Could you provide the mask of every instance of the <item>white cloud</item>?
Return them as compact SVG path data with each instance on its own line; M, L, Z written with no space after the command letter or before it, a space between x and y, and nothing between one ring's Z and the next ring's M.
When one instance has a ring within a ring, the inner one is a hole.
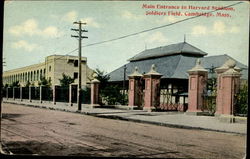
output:
M13 42L12 44L12 48L19 49L23 49L29 52L33 51L34 49L38 48L38 45L36 44L31 44L24 40L19 40L21 41Z
M62 35L64 33L60 32L59 31L57 28L58 27L50 26L46 28L42 31L42 35L46 37L58 37Z
M100 24L96 22L93 18L89 17L87 18L85 18L81 19L82 22L87 23L87 26L95 27L96 28L100 28Z
M192 28L192 34L196 36L212 34L213 35L220 35L218 36L225 34L231 33L232 34L237 33L241 30L239 30L239 27L235 26L230 26L225 24L224 22L220 21L216 21L212 24L213 25L209 27L201 25L197 25Z
M121 15L122 18L132 20L137 20L145 18L143 17L145 16L140 16L132 13L126 10L122 12Z
M25 34L32 36L32 35L37 34L38 30L38 26L37 28L38 25L36 20L32 19L29 19L24 22L22 24L11 27L10 26L9 32L14 35L19 36Z
M62 20L72 23L77 20L77 18L78 16L76 11L71 11L67 13L62 17Z
M148 36L145 40L147 41L145 42L152 43L156 42L159 43L165 43L169 40L161 33L163 32L159 32L160 31L153 33L153 34Z
M58 31L57 27L53 26L50 26L43 29L40 29L38 26L38 22L34 19L28 19L19 25L13 26L9 28L9 33L13 35L18 36L27 35L32 36L36 35L44 37L58 37L62 35L63 33Z
M215 22L214 22L212 30L212 33L222 35L220 34L224 34L226 32L226 28L225 24L221 21L217 21Z
M196 36L200 35L204 35L207 34L207 28L206 27L201 25L196 25L198 26L194 26L192 29L192 34L196 35Z
M158 24L162 24L171 23L178 21L178 18L177 18L173 16L165 16L161 19L157 19L156 21Z
M231 33L238 33L239 32L239 28L235 26L234 26L230 28L229 31Z

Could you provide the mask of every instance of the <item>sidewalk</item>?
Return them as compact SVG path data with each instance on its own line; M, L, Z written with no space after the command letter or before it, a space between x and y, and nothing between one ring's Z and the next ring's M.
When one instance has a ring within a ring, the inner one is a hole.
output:
M77 113L81 113L98 117L102 117L107 118L116 119L146 123L154 124L164 126L181 128L194 129L198 129L214 131L223 132L242 134L247 134L247 118L243 117L237 117L235 123L231 123L223 122L217 117L209 116L201 116L187 115L182 112L149 112L141 110L131 110L112 108L103 108L99 107L93 108L88 105L82 104L82 108L81 112L77 112L77 105L73 103L73 106L69 106L68 103L61 103L57 102L55 106L52 102L47 102L39 103L39 101L34 101L30 102L27 100L22 100L24 101L9 99L3 99L3 103L7 103L20 104L28 106L43 108L55 110L65 111Z

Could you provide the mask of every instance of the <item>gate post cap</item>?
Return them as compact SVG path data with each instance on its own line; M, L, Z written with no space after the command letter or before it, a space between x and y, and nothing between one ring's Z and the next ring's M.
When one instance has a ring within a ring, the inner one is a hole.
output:
M138 70L140 69L136 66L133 73L128 76L129 77L141 77L143 75L141 74L140 74Z
M187 71L190 72L198 72L196 71L205 72L209 72L207 70L202 67L204 66L201 66L201 60L198 58L196 61L196 65L191 69Z

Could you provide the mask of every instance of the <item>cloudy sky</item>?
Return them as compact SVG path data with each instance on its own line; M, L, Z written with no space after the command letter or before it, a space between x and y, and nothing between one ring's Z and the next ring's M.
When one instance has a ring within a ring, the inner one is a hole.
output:
M93 2L87 1L12 1L6 1L4 8L4 60L7 66L4 66L4 71L22 67L37 63L44 62L45 57L54 54L63 55L67 54L78 47L78 40L71 37L71 34L77 35L77 33L69 29L78 27L72 23L80 20L88 24L83 28L89 31L83 34L89 37L88 39L83 39L82 44L86 45L115 38L134 33L144 30L172 23L190 17L186 16L150 15L144 15L148 11L159 11L163 12L174 11L181 11L182 13L199 12L206 12L206 10L178 10L156 9L143 9L142 4L186 6L190 5L195 6L224 6L236 3L235 1L219 2L179 2L150 1L140 2L138 1L134 2L95 1ZM227 54L237 60L247 65L248 63L249 4L246 2L233 6L234 11L219 11L222 13L229 13L231 18L219 17L205 17L203 16L185 21L180 23L134 36L115 41L82 48L82 55L88 57L88 65L93 69L97 68L109 72L127 63L129 58L137 54L146 49L182 42L186 33L186 41L211 55ZM68 55L78 55L77 50Z

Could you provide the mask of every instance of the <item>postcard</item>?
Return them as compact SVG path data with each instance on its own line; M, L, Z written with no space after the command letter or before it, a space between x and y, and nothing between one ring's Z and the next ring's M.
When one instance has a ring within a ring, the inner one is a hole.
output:
M1 118L1 154L6 155L24 155L97 157L188 158L246 158L246 145L248 104L247 100L248 92L249 29L249 2L245 1L66 1L25 1L5 0L4 5L3 46L3 58Z

